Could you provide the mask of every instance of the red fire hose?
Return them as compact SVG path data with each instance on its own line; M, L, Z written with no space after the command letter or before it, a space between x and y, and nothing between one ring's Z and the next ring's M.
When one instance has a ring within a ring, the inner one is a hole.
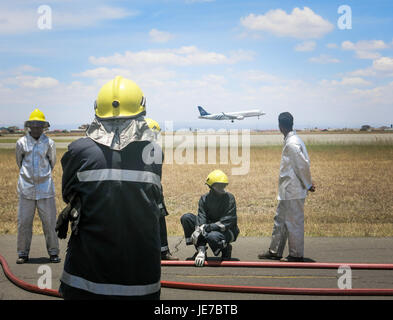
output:
M248 261L205 261L205 266L214 267L246 267L269 268L287 268L322 269L338 269L339 267L346 266L350 267L352 269L375 270L393 270L393 264L375 264L353 263L326 263L304 262L270 262ZM194 261L171 261L161 261L161 266L193 266L195 265Z
M30 292L51 296L58 297L62 298L61 297L60 293L56 290L50 289L42 289L37 286L28 283L18 278L11 272L6 260L5 259L1 254L0 256L0 263L7 278L13 283L17 286L21 288Z
M227 292L277 294L302 295L330 295L339 296L343 295L348 296L393 296L393 289L371 289L367 288L359 289L341 289L319 288L297 288L275 287L242 286L228 285L206 284L167 281L161 281L161 287L194 290L201 290ZM207 261L204 266L213 267L241 267L300 268L329 269L335 269L341 266L348 266L352 269L385 270L393 270L393 264L364 264L348 263L344 264L332 263L297 263L263 262L243 262L225 261L221 262L215 261ZM11 282L25 290L35 293L57 297L62 297L57 290L47 289L41 289L18 278L12 274L4 257L0 255L0 262L6 276ZM194 261L162 261L161 266L194 266Z

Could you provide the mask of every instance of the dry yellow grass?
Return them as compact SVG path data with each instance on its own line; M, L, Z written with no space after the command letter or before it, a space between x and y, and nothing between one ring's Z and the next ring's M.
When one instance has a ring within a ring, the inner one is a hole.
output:
M393 183L393 146L388 144L362 145L334 145L309 145L308 149L312 163L312 174L318 190L308 196L305 207L305 228L306 236L369 236L388 237L393 236ZM183 235L179 219L184 212L196 213L199 197L207 191L204 181L208 173L217 167L229 174L230 183L227 189L235 195L237 202L239 225L242 236L270 236L277 203L277 184L281 150L280 146L251 148L251 164L249 174L242 176L231 176L231 165L194 165L164 164L163 177L163 184L166 204L170 213L167 219L168 235ZM13 150L0 150L0 233L16 233L17 199L16 188L18 173ZM57 195L56 199L59 212L64 206L61 197L61 167L59 160L53 173ZM37 214L34 221L34 233L43 233ZM65 151L58 150L58 160Z

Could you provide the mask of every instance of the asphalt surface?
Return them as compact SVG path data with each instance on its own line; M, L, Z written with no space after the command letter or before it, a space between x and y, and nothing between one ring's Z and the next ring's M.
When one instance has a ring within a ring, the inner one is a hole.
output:
M283 287L322 288L338 288L338 280L342 275L337 270L276 268L247 268L209 267L197 268L193 266L189 267L168 267L162 267L162 280L216 284ZM305 238L305 255L307 259L319 262L354 263L393 263L393 238ZM39 279L42 275L39 271L40 266L45 265L49 266L52 274L52 289L58 289L67 244L67 240L60 240L62 262L58 264L50 264L47 254L44 237L40 235L33 236L29 262L22 265L16 265L16 235L0 235L0 253L7 261L12 272L21 279L29 283L37 285ZM337 300L362 299L393 300L393 297L355 297L343 296L277 295L202 291L161 288L161 300L278 300L283 299L320 300L333 299ZM352 270L352 288L393 288L393 271L375 270ZM270 238L240 237L233 245L232 258L244 261L262 261L257 259L257 254L267 249ZM11 300L58 300L58 299L25 291L12 284L5 276L3 272L0 272L0 299ZM194 251L193 246L186 246L180 237L169 237L169 244L173 255L185 260L193 255ZM212 252L208 249L208 259L215 259Z

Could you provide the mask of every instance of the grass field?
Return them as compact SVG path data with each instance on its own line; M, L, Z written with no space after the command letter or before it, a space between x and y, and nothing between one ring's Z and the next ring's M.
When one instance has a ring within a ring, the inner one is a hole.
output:
M386 237L393 237L393 145L384 143L370 145L364 144L349 145L335 144L309 144L308 149L312 164L312 176L318 190L307 198L305 208L305 236L326 236L361 237L365 236ZM242 236L270 236L277 203L277 185L282 146L251 147L251 163L248 175L240 176L229 176L230 183L227 189L235 195L237 203L239 225ZM231 165L194 165L164 164L163 175L163 184L166 204L170 214L167 218L168 235L183 235L179 219L184 212L196 213L199 196L207 191L204 181L208 173L215 168L219 168L230 174ZM16 233L17 202L18 202L16 189L18 174L15 158L14 150L0 149L0 233ZM61 197L61 166L59 161L65 150L58 150L58 161L53 174L57 194L56 199L59 212L64 206ZM37 214L34 221L34 231L37 235L43 231Z

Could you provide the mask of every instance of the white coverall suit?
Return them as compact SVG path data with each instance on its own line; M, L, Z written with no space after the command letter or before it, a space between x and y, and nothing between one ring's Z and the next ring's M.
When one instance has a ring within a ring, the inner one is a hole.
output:
M310 160L305 146L303 142L295 132L291 131L287 135L284 140L280 170L278 189L278 198L279 202L274 220L274 225L272 235L272 239L269 250L278 256L282 256L286 242L288 238L289 251L289 255L293 257L303 257L304 251L304 204L307 193L312 184L310 169Z
M49 255L59 255L59 247L57 235L55 231L56 221L56 214L55 193L54 184L52 178L52 173L56 160L56 150L54 142L43 133L37 141L28 133L16 142L16 161L20 170L17 189L19 195L18 218L17 252L19 257L28 256L32 237L32 227L36 207L41 220L46 242L47 250Z

